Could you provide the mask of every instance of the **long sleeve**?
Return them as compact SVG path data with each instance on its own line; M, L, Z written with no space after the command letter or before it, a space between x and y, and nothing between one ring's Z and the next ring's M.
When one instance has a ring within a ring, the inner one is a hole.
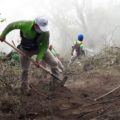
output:
M34 22L35 21L19 21L15 22L8 24L4 30L3 31L0 37L1 37L5 38L7 34L13 30L17 29L22 30L23 34L24 32L24 37L28 39L34 39L34 38L36 34L32 29Z
M42 59L49 45L49 32L43 32L38 39L40 40L38 51L37 58L35 59L39 60Z
M15 29L21 29L22 27L20 20L19 22L15 22L8 24L1 34L0 36L5 38L7 34L11 31Z

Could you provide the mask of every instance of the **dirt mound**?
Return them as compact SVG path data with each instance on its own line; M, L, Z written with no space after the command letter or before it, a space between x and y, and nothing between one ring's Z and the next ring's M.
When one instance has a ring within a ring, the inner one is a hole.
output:
M119 89L108 95L96 101L93 100L117 87L120 84L119 63L120 58L118 48L114 48L113 50L106 50L104 53L94 56L94 58L89 58L81 62L82 66L76 63L69 69L67 69L65 73L68 77L68 81L66 83L64 87L57 88L55 91L50 91L49 88L50 76L38 69L34 69L33 65L30 72L31 82L30 80L31 90L31 96L23 96L17 86L19 86L19 74L20 70L19 68L19 64L13 65L6 63L1 62L0 79L0 119L3 120L60 120L120 120L120 110L118 106L120 106L120 93ZM48 78L44 80L44 74ZM86 70L84 65L87 65ZM63 63L66 65L68 62Z

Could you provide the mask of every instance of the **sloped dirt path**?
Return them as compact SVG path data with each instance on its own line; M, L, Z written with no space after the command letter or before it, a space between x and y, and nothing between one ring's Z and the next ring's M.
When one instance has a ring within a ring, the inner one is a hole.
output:
M94 99L108 92L116 87L120 84L120 76L118 71L111 70L107 71L101 70L97 70L93 71L83 72L80 75L76 73L75 77L73 72L72 71L73 75L69 76L69 79L66 84L64 88L59 88L55 91L54 92L50 92L48 88L49 88L48 83L44 82L46 81L39 82L39 84L35 85L33 90L32 88L32 96L24 98L25 104L24 103L24 108L26 115L25 114L25 119L46 120L119 120L120 118L120 107L119 109L120 103L120 94L119 89L114 92L113 93L98 101L94 101Z

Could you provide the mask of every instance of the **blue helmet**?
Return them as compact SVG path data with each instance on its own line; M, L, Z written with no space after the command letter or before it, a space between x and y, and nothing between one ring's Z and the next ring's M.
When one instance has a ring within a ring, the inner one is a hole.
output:
M84 36L82 35L84 34L79 34L78 36L78 40L81 41L83 41Z

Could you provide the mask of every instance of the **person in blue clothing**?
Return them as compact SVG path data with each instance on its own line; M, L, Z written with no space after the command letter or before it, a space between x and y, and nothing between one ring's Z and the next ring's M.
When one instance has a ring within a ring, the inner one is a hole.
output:
M80 60L79 59L82 57L80 56L85 56L84 46L83 42L84 38L84 35L80 33L79 35L78 33L78 39L75 41L74 42L72 48L71 54L71 58L68 64L68 68L71 64L73 64L76 59Z

